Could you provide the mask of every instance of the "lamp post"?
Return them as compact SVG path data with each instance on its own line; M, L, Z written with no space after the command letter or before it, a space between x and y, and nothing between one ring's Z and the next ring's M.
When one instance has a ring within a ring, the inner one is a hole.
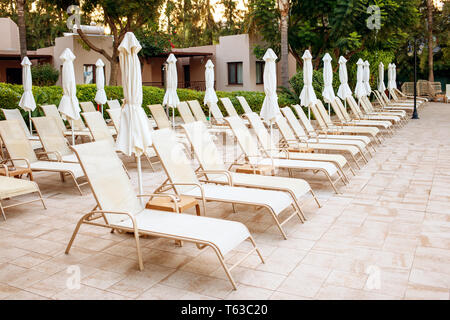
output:
M408 56L414 56L414 109L412 117L412 119L419 119L418 113L417 110L417 54L421 54L423 50L424 46L423 42L419 40L419 44L416 42L418 42L416 38L413 39L413 44L409 43L408 48Z

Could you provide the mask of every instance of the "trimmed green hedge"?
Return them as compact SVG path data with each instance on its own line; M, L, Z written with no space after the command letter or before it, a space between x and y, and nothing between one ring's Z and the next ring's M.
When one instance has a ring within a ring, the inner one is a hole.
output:
M218 98L225 97L229 97L239 113L244 113L236 97L240 95L244 96L252 109L256 112L260 111L265 96L263 92L236 91L232 92L227 92L217 91ZM10 109L17 108L23 91L22 85L16 85L0 83L0 108L6 108ZM62 96L62 88L58 86L51 86L41 87L33 86L33 93L38 106L49 104L54 104L58 106L60 100ZM143 88L143 106L148 115L150 110L145 106L149 105L162 103L164 95L164 90L160 88L145 86ZM77 85L77 96L80 102L87 101L91 101L96 104L94 100L96 92L96 85ZM194 100L199 100L203 106L204 92L187 89L178 89L177 92L181 101ZM116 86L106 86L105 89L108 99L123 99L123 94L122 87ZM279 105L282 107L295 103L287 94L279 93ZM43 115L39 107L33 112L33 116ZM219 106L226 115L225 110L219 101ZM22 113L26 119L28 116L24 111ZM208 110L204 107L206 114ZM0 118L4 119L2 113Z

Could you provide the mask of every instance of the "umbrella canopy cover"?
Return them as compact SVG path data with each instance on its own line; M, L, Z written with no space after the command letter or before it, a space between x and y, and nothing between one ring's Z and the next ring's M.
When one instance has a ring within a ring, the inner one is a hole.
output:
M58 109L60 113L67 118L71 120L79 120L81 108L80 110L79 102L76 96L76 83L73 62L76 58L72 51L67 47L63 52L60 58L63 62L62 76L62 80L63 96L60 102Z
M102 105L106 103L107 102L107 98L106 93L104 89L105 83L104 70L104 66L105 66L102 60L98 59L96 63L96 84L97 90L95 98L96 103L100 105Z
M325 101L325 102L330 103L335 100L335 96L334 91L332 86L333 78L333 72L331 63L332 59L330 55L326 53L322 60L323 60L324 64L323 72L324 88L322 95Z
M384 82L384 65L381 61L378 68L379 77L378 90L380 92L384 92L386 89Z
M170 54L167 60L168 65L167 68L167 86L165 94L163 100L163 106L168 106L172 108L176 108L180 102L177 93L177 84L178 80L177 73L176 62L177 60L173 54Z
M265 97L260 114L261 118L263 118L266 122L271 123L275 121L277 116L280 114L280 111L278 103L278 98L276 90L277 88L276 65L277 56L270 47L266 52L263 58L265 62L264 75L263 73L264 87Z
M317 99L312 83L313 79L313 74L312 57L310 52L307 49L302 57L304 62L303 69L303 74L304 86L301 92L300 96L301 106L308 106L312 103L315 103Z
M213 103L217 103L218 99L216 93L214 89L214 65L211 60L208 60L205 66L205 78L206 88L204 100L204 102L205 106L208 102Z
M337 93L339 97L345 101L347 97L351 96L352 92L348 84L348 75L346 65L347 60L342 56L341 56L338 62L339 62L339 73L340 85Z
M144 153L146 149L152 145L150 130L147 117L142 107L142 88L141 65L137 54L141 50L141 46L135 36L132 32L127 32L122 42L119 47L119 58L122 77L122 82L124 97L124 104L121 115L120 128L117 138L117 149L129 156L133 154L139 157Z
M390 63L388 66L388 89L392 89L394 88L393 83L393 64Z
M357 83L355 89L355 94L357 98L360 98L366 95L366 88L364 82L364 63L362 59L359 59L357 62Z
M392 83L393 89L397 89L396 76L396 67L395 63L392 64L393 66L392 74L393 78L392 76L393 81Z
M364 63L364 73L363 75L364 83L366 90L366 95L369 96L370 96L372 89L371 91L370 82L370 63L366 60Z
M23 88L24 92L19 103L19 105L23 110L28 111L34 111L36 107L35 99L32 92L32 88L31 63L28 57L24 57L23 61L21 62L22 68L22 74Z

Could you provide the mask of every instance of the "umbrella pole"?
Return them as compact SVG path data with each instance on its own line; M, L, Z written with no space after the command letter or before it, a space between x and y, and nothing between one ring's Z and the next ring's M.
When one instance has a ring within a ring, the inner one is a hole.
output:
M138 190L140 195L144 194L143 193L142 173L141 162L141 157L136 155L135 154L136 160L137 169L138 177ZM142 204L143 202L142 198L141 197L140 200Z
M103 104L101 104L101 110L102 118L104 116L103 109Z
M310 107L308 104L308 119L310 120L311 119L310 114Z
M328 103L328 115L331 116L330 105L330 103Z
M31 116L32 118L31 111L31 110L28 111L29 116L29 120L30 132L32 136L33 134L32 121Z
M72 143L73 147L75 145L75 141L74 128L74 122L75 121L71 120L72 138Z
M172 108L172 129L175 130L175 118L174 120L175 116L174 118L175 113L174 112L174 108Z

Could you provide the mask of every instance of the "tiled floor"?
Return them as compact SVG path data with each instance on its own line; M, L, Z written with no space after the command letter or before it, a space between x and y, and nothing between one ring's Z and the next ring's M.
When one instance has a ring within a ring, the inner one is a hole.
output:
M44 210L38 203L7 210L7 222L0 221L0 299L449 299L450 275L450 104L432 103L420 111L420 120L412 121L383 143L369 163L352 178L349 185L340 189L342 194L334 195L326 181L315 176L311 182L324 206L319 210L311 199L305 199L304 207L308 220L304 225L294 220L287 224L288 240L283 240L268 216L260 209L238 206L238 214L234 214L230 205L208 203L208 215L241 221L249 227L266 260L266 264L260 264L256 256L251 256L232 272L239 290L233 291L213 252L208 250L200 251L188 244L181 248L174 246L173 242L157 239L142 238L145 271L137 271L136 255L133 238L129 235L112 234L106 229L83 226L70 254L64 255L64 249L79 217L94 206L94 200L88 188L83 186L84 196L79 196L70 181L61 183L57 175L36 174L35 178L42 190L48 209ZM144 167L145 190L151 192L166 177L158 164L156 174ZM248 248L244 245L228 255L229 261L237 261ZM137 181L133 160L124 158L133 180ZM76 281L79 273L80 283Z

